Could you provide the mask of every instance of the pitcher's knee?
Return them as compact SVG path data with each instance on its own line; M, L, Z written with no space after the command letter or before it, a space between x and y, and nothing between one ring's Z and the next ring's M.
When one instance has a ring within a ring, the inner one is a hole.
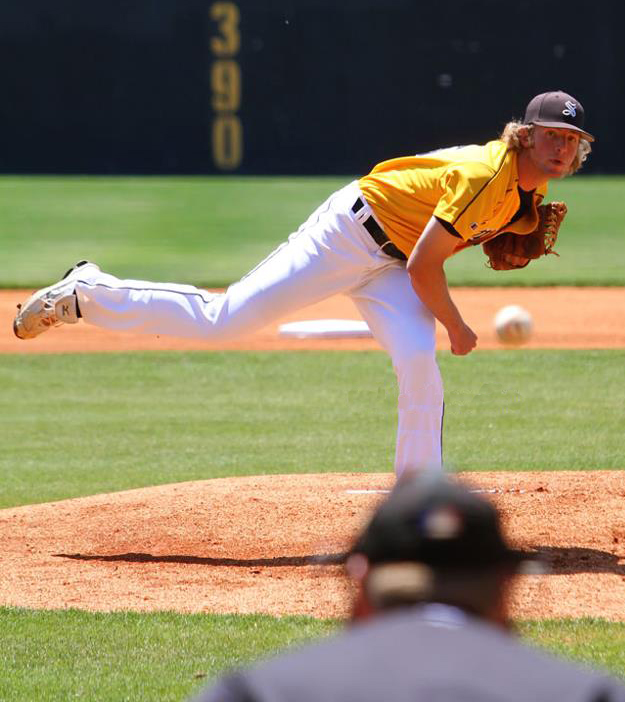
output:
M421 379L440 379L440 375L434 352L425 350L415 349L410 351L397 354L393 356L393 365L400 385L406 381Z

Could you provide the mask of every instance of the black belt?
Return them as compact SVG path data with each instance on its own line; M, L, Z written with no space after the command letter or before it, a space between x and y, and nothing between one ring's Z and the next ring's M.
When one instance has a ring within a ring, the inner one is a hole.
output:
M374 240L387 255L403 261L407 260L406 255L392 243L383 230L376 221L372 215L371 215L361 223ZM365 206L363 199L359 197L354 204L351 212L356 213Z

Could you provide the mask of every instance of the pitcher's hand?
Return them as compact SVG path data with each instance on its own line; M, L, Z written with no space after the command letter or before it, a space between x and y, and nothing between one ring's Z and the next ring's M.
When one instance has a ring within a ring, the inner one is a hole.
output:
M477 343L477 336L469 326L463 323L457 327L449 328L447 329L451 347L451 352L455 355L466 355L474 349Z

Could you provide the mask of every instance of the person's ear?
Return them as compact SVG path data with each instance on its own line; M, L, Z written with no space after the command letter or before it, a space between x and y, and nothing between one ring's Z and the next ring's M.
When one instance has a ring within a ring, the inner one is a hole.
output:
M528 127L520 127L518 132L519 140L521 144L524 148L530 148L533 144L532 136L531 133L531 129Z
M362 584L369 571L369 561L365 555L358 553L351 553L348 557L345 563L345 568L348 575L353 581Z
M366 586L366 579L369 573L370 568L368 560L363 554L355 553L348 556L345 565L345 569L349 577L356 586L356 590L352 605L352 612L351 617L354 622L361 621L370 618L375 612L375 611L367 595Z

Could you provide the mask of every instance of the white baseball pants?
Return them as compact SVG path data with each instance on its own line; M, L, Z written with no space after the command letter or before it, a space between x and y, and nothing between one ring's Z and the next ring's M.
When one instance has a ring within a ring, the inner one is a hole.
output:
M358 197L363 197L354 181L333 195L284 243L248 274L221 294L212 294L192 286L119 279L106 273L92 273L77 282L76 291L82 315L86 323L117 331L123 330L213 341L232 340L261 327L291 312L337 293L347 293L354 301L374 336L390 355L399 383L398 422L395 468L398 477L407 470L440 469L443 402L442 382L435 357L435 320L412 288L404 263L385 254L360 222L374 214L367 204L354 215L352 208Z

